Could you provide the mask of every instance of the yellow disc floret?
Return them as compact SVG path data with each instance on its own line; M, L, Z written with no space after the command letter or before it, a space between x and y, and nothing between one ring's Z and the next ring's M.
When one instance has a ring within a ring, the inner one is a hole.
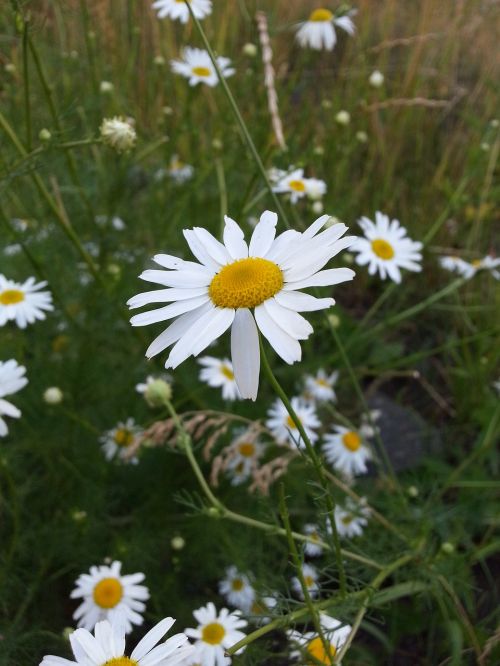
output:
M93 597L96 604L102 608L107 609L113 608L121 601L123 594L123 587L119 580L115 578L104 578L95 585L93 592Z
M318 636L311 641L307 646L306 651L314 658L315 662L307 662L310 663L320 663L329 666L333 664L333 658L336 653L336 649L334 645L330 644L330 655L327 654L325 647L320 637Z
M252 308L258 306L281 290L284 284L282 270L274 263L265 259L252 257L238 260L223 267L219 273L213 278L209 287L209 295L212 301L216 306L226 308Z
M244 442L240 444L239 443L238 449L239 453L244 457L251 457L254 455L255 451L255 446L253 443L249 442Z
M115 432L114 439L115 443L119 446L125 448L129 446L133 443L134 439L133 433L129 430L125 428L120 428Z
M222 364L221 368L221 372L226 378L230 380L234 380L235 379L234 374L231 369L227 366Z
M334 15L329 9L320 8L313 11L309 17L309 21L316 22L328 22L332 20Z
M384 260L389 260L393 258L395 253L393 248L391 244L387 241L383 239L376 239L371 242L371 247L374 253L380 258Z
M120 657L116 657L109 660L105 662L103 666L138 666L138 662L129 658L125 656Z
M220 644L224 637L226 633L225 628L221 624L217 622L213 622L208 624L203 627L202 632L202 641L211 645L216 645Z
M357 451L361 445L361 439L359 435L355 431L351 431L346 433L342 437L342 441L344 446L349 450L353 452Z
M289 187L293 190L297 192L304 192L306 188L304 182L300 180L293 180L289 182Z
M240 591L243 589L244 585L243 581L239 578L236 578L231 581L231 587L233 591Z
M25 299L25 295L23 291L15 289L8 289L0 293L0 304L5 305L9 305L16 304L21 302Z
M211 72L209 68L201 66L197 66L192 68L192 72L196 75L202 77L206 77L210 76Z

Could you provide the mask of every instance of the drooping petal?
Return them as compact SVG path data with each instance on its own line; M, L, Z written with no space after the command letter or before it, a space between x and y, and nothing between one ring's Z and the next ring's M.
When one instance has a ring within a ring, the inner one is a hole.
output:
M313 329L310 323L301 315L294 311L284 307L277 302L273 297L263 302L263 306L274 321L279 326L292 337L298 340L302 340L307 339L313 333Z
M141 660L163 637L170 629L173 625L175 621L172 617L169 617L164 619L154 626L140 641L132 652L131 657L134 660Z
M192 264L198 268L185 269L177 271L157 270L149 269L140 274L139 278L149 282L153 282L164 286L184 288L194 288L204 286L208 286L212 278L214 273L208 271L206 267L200 265Z
M328 308L335 304L335 300L332 298L324 298L320 299L305 293L294 291L285 291L283 290L275 295L276 301L285 307L300 312L315 311Z
M260 353L257 327L254 318L249 310L245 309L237 309L231 330L231 353L236 384L242 397L245 398L255 400L257 396L259 380L260 364Z
M207 302L208 298L206 295L198 296L198 297L172 303L162 308L159 308L155 310L134 315L130 320L131 326L142 326L170 319L177 316L194 309L202 305Z
M255 319L260 330L277 353L286 363L291 364L301 359L301 348L299 342L293 338L280 327L268 313L262 304L255 308Z
M213 307L211 303L208 302L196 309L180 316L164 331L151 343L146 352L146 356L150 358L161 352L169 346L179 340L193 324L196 321Z
M338 268L336 269L331 269L323 270L303 280L295 282L291 282L284 285L283 289L288 291L317 286L330 286L347 281L352 280L356 274L352 269L346 268Z
M145 292L138 294L127 301L127 304L130 309L141 307L148 304L182 300L193 298L200 296L207 292L207 287L199 287L195 288L170 288Z

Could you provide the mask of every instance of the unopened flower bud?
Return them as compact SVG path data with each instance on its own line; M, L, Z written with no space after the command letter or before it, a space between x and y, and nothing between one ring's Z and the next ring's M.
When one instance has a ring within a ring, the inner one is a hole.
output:
M166 62L164 57L161 55L157 55L156 57L155 55L154 61L153 61L156 66L160 67L164 66Z
M366 143L368 140L368 136L366 132L364 131L358 131L356 134L356 139L361 143Z
M409 497L414 498L418 497L419 493L419 491L417 487L413 485L408 487L407 492L409 496Z
M100 91L101 93L106 94L111 93L114 89L114 84L108 81L101 81L100 86Z
M171 545L172 549L178 551L182 550L185 546L185 541L183 537L181 536L176 536L171 539Z
M335 115L335 119L338 124L343 125L345 126L349 124L351 119L349 112L345 110L341 110Z
M371 73L371 74L369 78L369 82L371 86L375 88L379 88L383 85L384 81L384 76L380 71L376 70Z
M131 119L115 116L116 117L104 119L100 128L101 137L104 143L115 149L118 152L125 152L131 149L135 144L137 136Z
M450 555L454 553L455 551L455 546L450 542L443 542L441 546L441 549L445 554Z
M312 211L316 214L320 215L323 212L324 208L322 201L316 200L312 205Z
M147 383L144 393L144 397L149 406L154 408L164 406L166 402L171 400L172 396L172 387L168 382L160 378L152 379Z
M55 387L50 387L45 390L43 394L43 398L46 403L50 405L56 405L61 403L63 399L63 394L62 390L58 387L54 386Z
M40 141L45 142L46 142L50 141L52 136L50 131L48 129L44 128L42 129L41 129L38 136L39 136Z
M256 45L252 43L246 43L243 47L243 52L245 56L250 57L254 57L258 54L258 49Z

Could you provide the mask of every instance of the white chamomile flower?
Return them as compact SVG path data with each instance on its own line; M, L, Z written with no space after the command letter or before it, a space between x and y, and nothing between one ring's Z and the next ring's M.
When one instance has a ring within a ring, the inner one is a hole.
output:
M301 360L300 341L308 338L313 331L312 325L299 313L327 308L334 304L332 297L319 299L299 291L310 287L329 286L353 279L355 273L349 268L321 269L336 255L355 241L353 237L341 238L347 229L342 223L321 231L329 218L324 214L302 233L291 229L275 237L277 214L266 211L253 231L249 245L245 242L243 232L237 223L225 216L224 243L220 243L205 229L198 227L184 231L184 235L198 263L163 254L156 255L153 260L165 270L146 270L140 277L168 288L146 292L133 297L127 302L131 309L154 303L172 303L158 309L136 315L131 320L132 325L141 326L176 318L174 322L152 342L145 355L151 357L174 345L166 362L166 368L175 368L191 356L197 356L231 327L231 357L235 379L242 398L257 399L260 366L259 329L279 356L288 364Z
M120 153L129 151L135 144L137 137L132 119L119 116L114 116L116 117L104 119L100 127L101 138L104 143Z
M357 536L361 536L367 524L370 511L366 505L365 501L356 504L352 500L348 499L345 506L336 505L334 515L336 527L338 534L341 538L352 538Z
M177 155L173 155L170 160L169 166L167 172L168 176L177 184L182 184L190 180L194 173L194 167L188 164L183 163L178 157Z
M303 197L308 196L312 199L317 199L322 197L326 192L326 183L318 179L304 177L304 169L294 169L288 172L281 172L278 169L273 175L272 181L276 183L273 186L273 191L277 193L285 193L290 195L290 202L294 204Z
M363 216L359 221L365 237L361 237L352 247L352 251L357 252L356 262L360 265L368 265L368 273L373 276L377 270L382 280L388 277L397 283L401 283L401 268L417 272L421 272L421 256L422 243L414 241L408 238L406 229L400 225L399 221L395 219L391 221L387 215L377 211L374 222Z
M315 400L319 402L330 401L336 401L336 395L334 387L338 379L338 370L328 375L327 374L324 369L319 369L315 376L306 375L305 382L305 388L307 397L311 396Z
M205 606L200 608L192 613L199 624L196 628L189 628L185 630L186 635L195 640L194 646L195 650L193 657L190 657L188 663L203 666L226 666L232 663L231 657L225 657L225 650L243 639L245 635L240 629L246 627L247 623L241 616L239 611L230 612L227 608L222 608L218 614L214 603L210 602ZM243 649L235 653L240 654Z
M351 430L345 426L335 425L333 430L336 432L324 435L324 443L322 449L326 459L335 469L350 477L368 472L366 462L371 459L371 451L363 441L363 437L360 431Z
M3 397L14 394L21 390L29 382L25 376L26 372L26 368L18 364L16 360L11 359L7 361L0 361L0 437L8 435L8 427L3 417L6 416L13 418L18 418L22 415L20 410Z
M315 524L307 523L303 528L303 533L309 537L310 541L304 542L304 551L307 556L312 557L316 557L321 556L323 552L323 547L319 544L322 540L320 533L319 527Z
M197 359L202 368L199 376L200 380L206 383L211 387L222 388L222 399L232 401L240 399L238 388L236 384L232 362L228 359L219 359L209 356L205 356Z
M19 328L23 329L37 320L42 320L46 318L45 311L53 311L52 298L50 291L39 291L48 284L45 281L37 283L33 277L28 278L24 283L18 283L7 278L0 273L0 326L4 326L9 321L14 321Z
M442 267L448 270L456 272L464 278L468 280L475 276L479 271L488 270L495 279L500 280L500 271L496 270L500 265L500 258L496 258L490 255L487 255L481 259L477 259L470 262L464 260L457 257L443 257L439 260Z
M291 652L291 657L297 659L301 660L300 663L310 663L307 658L313 658L315 664L323 664L327 666L332 666L337 663L335 656L345 643L352 629L351 625L344 625L339 621L323 613L319 613L319 621L324 638L329 642L329 650L327 651L321 638L316 632L307 632L303 633L296 630L289 630L288 637L290 641L297 649Z
M473 276L473 271L470 263L461 258L457 256L443 256L439 258L439 263L442 268L451 272L457 273L463 277L469 278Z
M247 480L250 476L253 470L257 468L259 460L264 453L265 447L262 443L255 438L255 434L248 430L237 437L230 445L231 455L226 467L226 471L231 480L232 485L239 485Z
M209 55L207 51L198 48L185 46L181 52L181 60L171 60L172 71L177 74L181 75L189 80L189 85L194 86L201 82L213 88L218 84L218 76ZM231 61L229 58L218 56L217 63L223 77L227 78L236 72L231 65Z
M302 574L305 585L311 598L316 598L319 594L320 589L318 582L319 575L315 567L309 564L305 563L302 566ZM292 588L299 598L304 599L302 587L299 579L297 576L292 578L291 584Z
M295 37L302 48L310 48L316 50L333 50L337 41L337 37L335 27L340 28L352 36L355 31L355 26L350 17L355 13L353 12L337 18L332 11L326 8L316 8L310 15L307 21L301 23Z
M128 454L131 446L135 443L136 439L141 432L141 428L136 424L133 418L129 418L124 422L120 422L113 428L103 434L99 439L104 454L107 460L111 460L115 457L125 462L137 462L137 458L130 458Z
M157 10L157 15L159 19L168 18L174 20L178 20L182 23L186 24L190 17L190 12L184 0L155 0L151 6ZM211 0L188 0L194 15L198 19L202 19L211 14L212 10L212 4Z
M303 447L305 446L298 429L295 424L282 401L278 397L269 410L266 425L273 435L276 440L279 444L286 444ZM314 405L297 397L291 398L291 404L309 439L314 443L318 438L318 434L313 430L320 427L321 424L317 416Z
M255 591L248 576L239 572L235 566L231 566L226 569L225 576L219 583L219 592L229 604L246 613L249 612L255 599Z
M193 652L193 648L188 642L188 637L183 633L179 633L172 636L166 641L158 644L175 622L174 618L168 617L156 624L142 639L134 649L129 657L125 655L125 627L118 622L111 623L107 620L99 622L95 625L94 636L86 629L80 628L70 634L69 639L76 662L59 657L50 655L45 657L39 666L174 666L187 657Z
M132 625L140 625L144 622L141 614L145 609L145 602L149 597L148 587L140 584L146 576L142 573L136 573L129 575L121 575L121 562L115 561L110 565L91 566L89 573L80 575L75 584L76 588L71 592L71 598L84 600L73 614L73 618L78 621L78 626L91 631L99 620L107 619L111 622L122 623L127 633L132 630Z

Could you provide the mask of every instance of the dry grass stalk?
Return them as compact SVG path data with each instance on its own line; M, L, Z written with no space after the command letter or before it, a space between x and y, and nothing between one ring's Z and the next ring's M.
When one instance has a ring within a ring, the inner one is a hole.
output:
M406 98L394 98L364 106L363 109L368 112L397 107L414 107L419 106L427 108L444 108L448 109L452 107L466 94L466 90L461 88L453 98L449 99L434 99L422 97Z

